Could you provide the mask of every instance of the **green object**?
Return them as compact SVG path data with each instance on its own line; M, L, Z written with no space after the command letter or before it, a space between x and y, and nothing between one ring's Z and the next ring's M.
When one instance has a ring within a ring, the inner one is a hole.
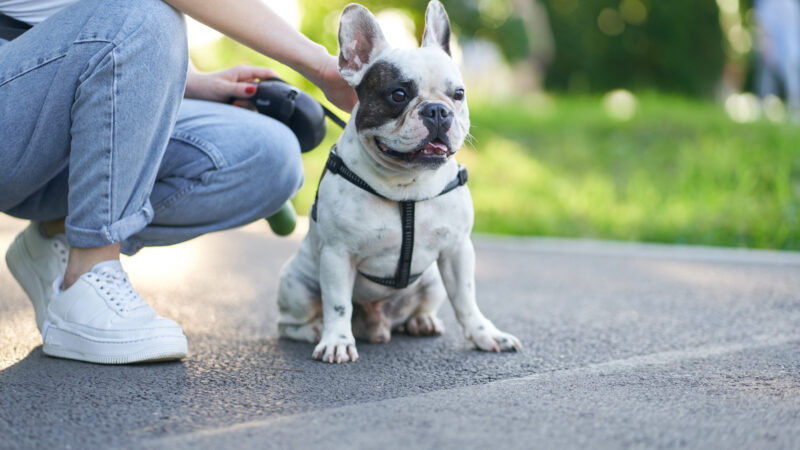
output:
M280 236L286 236L291 234L296 227L296 220L297 216L293 206L292 206L291 202L287 202L274 214L266 219L270 227L274 233Z

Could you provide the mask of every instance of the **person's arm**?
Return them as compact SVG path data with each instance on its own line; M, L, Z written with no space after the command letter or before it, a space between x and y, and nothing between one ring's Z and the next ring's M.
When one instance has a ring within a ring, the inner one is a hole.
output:
M163 0L171 5L199 21L246 45L292 68L321 88L329 100L343 110L350 111L357 100L354 91L339 75L337 58L329 54L324 47L312 41L289 25L260 0L238 0L234 1L214 0Z

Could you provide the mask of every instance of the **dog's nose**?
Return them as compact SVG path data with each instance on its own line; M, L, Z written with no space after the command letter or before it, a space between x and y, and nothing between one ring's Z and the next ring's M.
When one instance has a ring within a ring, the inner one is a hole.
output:
M439 103L429 103L421 108L420 113L424 121L434 126L438 126L442 131L447 131L452 123L453 114L452 111L443 104Z

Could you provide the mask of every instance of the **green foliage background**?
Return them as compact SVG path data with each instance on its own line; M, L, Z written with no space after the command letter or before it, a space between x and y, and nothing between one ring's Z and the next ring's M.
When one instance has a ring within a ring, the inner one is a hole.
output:
M597 97L558 97L540 101L522 101L502 104L475 102L471 107L476 145L462 156L474 174L470 180L476 211L476 230L502 233L603 238L679 243L800 250L800 128L790 124L776 124L763 120L748 124L734 124L716 104L652 93L639 96L639 113L629 122L619 123L606 116Z
M530 47L524 25L519 17L511 13L513 8L511 2L507 0L442 0L450 18L455 35L480 37L495 42L509 61L524 58L528 54ZM311 0L299 0L304 13L300 29L308 36L324 45L333 53L338 51L337 34L339 12L352 1L346 0L334 0L322 2ZM424 29L424 14L429 0L388 0L384 1L370 0L358 1L375 13L388 8L404 11L414 23L419 39Z
M545 0L556 44L556 51L552 66L547 70L546 86L550 89L601 92L616 88L625 88L636 90L657 88L661 90L689 95L710 96L719 80L725 57L723 50L718 8L714 0L636 0L646 9L646 20L640 24L623 21L624 31L614 36L605 35L598 26L598 17L605 8L618 12L625 3L618 0Z
M763 119L749 124L735 124L715 102L639 89L637 114L628 122L617 122L603 110L602 96L591 94L523 94L514 99L496 99L489 93L471 91L469 95L474 143L460 151L456 158L468 167L476 214L476 232L577 237L800 250L800 127L790 123L776 124ZM637 62L626 65L624 34L607 40L606 54L553 62L553 69L565 74L550 81L557 88L568 88L571 71L582 70L591 81L589 91L621 86L640 87L656 84L668 91L706 93L719 66L719 26L707 0L652 1L647 30L638 30L654 40L650 50L662 48L665 53L635 56ZM287 68L225 38L211 46L193 51L193 58L201 69L212 70L246 62L268 66L327 104L321 91ZM339 10L347 1L316 3L305 0L308 8L303 17L303 31L337 53L336 31ZM306 182L294 201L299 213L307 215L327 153L341 131L330 123L328 135L319 149L304 155ZM656 4L682 5L683 10L696 9L694 19L677 16L677 5L671 22L655 18ZM596 4L595 12L582 18L575 16L574 30L591 29L589 17L609 1L581 1L581 5ZM413 0L403 4L419 22L426 2ZM469 26L490 34L491 27L481 22ZM678 23L709 29L698 31L680 29ZM455 2L446 2L452 18ZM658 66L657 56L671 62ZM463 0L464 9L476 2ZM585 51L576 40L576 52ZM674 80L663 74L673 70Z
M688 95L710 96L720 76L725 59L718 9L715 0L634 0L645 8L646 16L642 23L623 22L624 30L618 35L610 36L603 33L598 25L598 17L605 8L620 13L626 3L619 0L540 0L547 14L555 43L554 56L551 62L538 61L546 66L546 87L550 89L589 92L603 92L613 88L644 89L657 89ZM525 25L510 0L444 0L456 36L485 39L496 43L508 61L513 62L528 58L549 59L544 55L531 55L532 48L536 47L535 33L526 32ZM350 0L320 2L301 0L305 12L301 26L303 32L335 53L338 49L336 34L338 14ZM419 35L424 28L424 12L428 0L388 1L364 0L360 2L374 11L390 8L402 10L413 20Z

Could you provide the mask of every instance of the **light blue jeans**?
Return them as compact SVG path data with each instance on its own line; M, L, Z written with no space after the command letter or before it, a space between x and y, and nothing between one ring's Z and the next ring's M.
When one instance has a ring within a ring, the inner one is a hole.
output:
M82 0L44 21L12 42L0 41L0 211L16 217L42 221L66 217L67 240L74 247L98 247L120 242L123 253L132 254L144 246L176 244L208 232L239 226L272 215L303 184L299 145L293 133L280 122L247 110L223 104L183 99L188 60L185 27L181 15L161 0Z
M759 62L756 73L756 87L760 96L777 95L779 84L784 90L788 106L794 109L800 108L800 5L797 0L762 0L754 2L755 18L760 28L761 37L758 41L759 46L758 50Z

